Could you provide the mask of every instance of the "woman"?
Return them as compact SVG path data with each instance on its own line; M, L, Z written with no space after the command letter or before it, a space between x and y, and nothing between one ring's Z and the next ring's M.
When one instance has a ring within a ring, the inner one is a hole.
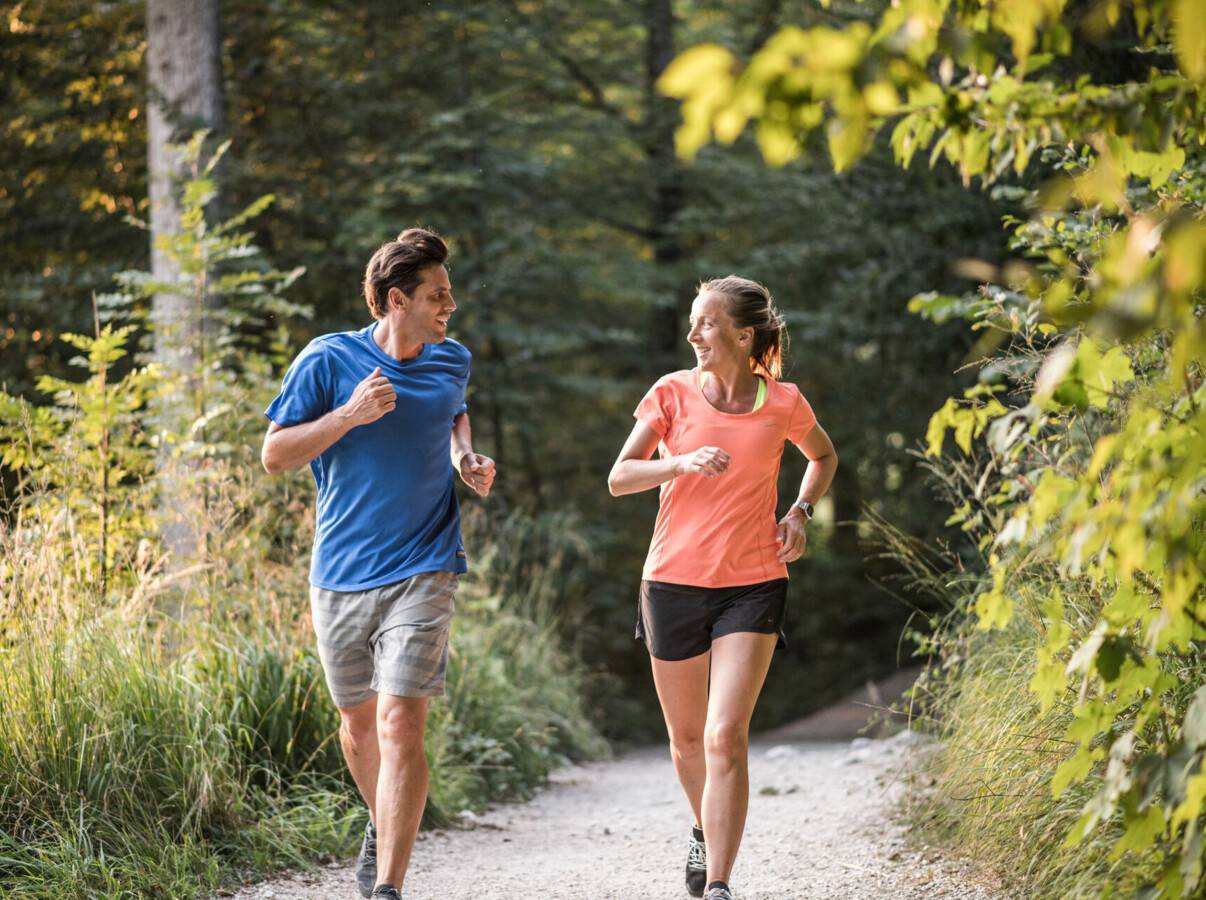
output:
M674 767L696 820L689 842L686 875L688 893L706 900L734 900L728 882L742 836L748 804L748 731L750 718L776 646L785 646L782 626L787 584L786 564L802 557L813 506L828 489L838 462L834 447L796 386L778 382L786 330L765 287L733 275L702 284L692 306L688 338L699 366L662 377L635 410L636 423L609 476L609 490L616 496L661 487L659 514L641 582L637 635L650 651L655 686L668 730ZM777 478L785 440L797 446L809 460L798 496L776 523Z

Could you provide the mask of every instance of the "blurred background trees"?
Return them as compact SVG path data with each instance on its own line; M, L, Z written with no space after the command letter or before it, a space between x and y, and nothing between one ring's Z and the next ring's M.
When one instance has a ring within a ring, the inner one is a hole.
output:
M286 321L294 349L318 332L359 327L367 318L360 292L364 261L379 244L416 222L435 229L453 243L452 278L460 306L452 330L476 355L470 400L477 443L501 464L490 516L572 532L576 555L558 589L567 641L602 677L590 681L609 734L639 739L658 736L642 651L632 638L636 587L657 497L610 498L604 481L641 395L660 373L690 363L683 316L699 279L736 272L765 281L788 318L793 343L786 376L800 384L839 448L844 465L813 530L811 558L793 573L792 638L761 708L762 725L802 713L898 664L901 633L917 600L878 589L897 569L866 543L877 515L926 540L942 535L945 518L911 455L973 341L957 323L937 328L906 312L908 298L923 290L958 292L968 283L951 272L959 257L1003 260L1005 200L966 191L947 167L895 167L885 142L877 142L860 168L837 176L821 152L779 170L766 168L752 139L683 163L673 151L678 106L654 85L677 52L704 40L751 54L783 25L846 24L866 20L881 4L689 2L369 2L321 7L289 0L221 5L222 138L232 147L219 173L223 209L242 209L269 192L276 202L251 223L254 241L278 270L307 269L286 296L314 317ZM5 134L0 145L0 377L9 392L46 403L33 385L41 374L65 375L72 350L58 335L88 329L91 290L106 290L118 270L149 267L149 240L125 220L148 217L147 103L152 94L143 3L46 0L6 6L0 89ZM803 469L790 452L783 468L785 498ZM257 422L263 410L251 406L240 413ZM244 327L270 332L279 320Z

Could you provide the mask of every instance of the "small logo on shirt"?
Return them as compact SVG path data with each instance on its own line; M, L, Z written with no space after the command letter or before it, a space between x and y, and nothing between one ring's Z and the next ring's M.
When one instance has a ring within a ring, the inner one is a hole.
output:
M465 550L461 549L456 550L456 558L468 558Z

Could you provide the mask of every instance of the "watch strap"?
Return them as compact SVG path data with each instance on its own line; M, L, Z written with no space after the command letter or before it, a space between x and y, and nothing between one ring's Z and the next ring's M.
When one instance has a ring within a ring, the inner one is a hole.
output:
M811 520L815 512L814 506L806 501L800 500L793 503L793 507L798 508L802 511L805 516L806 520Z

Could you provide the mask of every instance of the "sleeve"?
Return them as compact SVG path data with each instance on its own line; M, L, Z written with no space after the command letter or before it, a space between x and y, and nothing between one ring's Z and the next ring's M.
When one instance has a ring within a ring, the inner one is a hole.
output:
M666 437L673 417L672 398L672 392L669 386L663 378L653 385L635 409L633 416L648 426L662 438Z
M468 413L467 398L467 391L471 373L472 356L466 347L465 350L466 358L463 378L460 382L460 404L458 410L454 415L454 419L460 416Z
M280 392L265 411L266 416L278 425L288 427L316 420L334 408L334 383L329 360L321 345L310 344L293 362L285 375Z
M816 417L810 405L798 389L794 389L795 401L788 427L787 437L790 442L795 445L801 444L816 424Z

